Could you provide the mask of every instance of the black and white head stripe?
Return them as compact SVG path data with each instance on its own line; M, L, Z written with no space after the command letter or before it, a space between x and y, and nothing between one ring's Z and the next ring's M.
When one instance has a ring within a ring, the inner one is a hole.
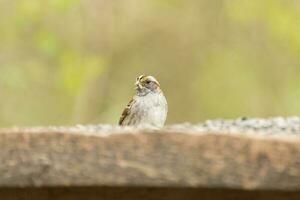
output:
M146 81L150 81L156 83L158 85L160 85L158 81L152 76L148 76L144 78Z
M160 85L158 81L152 76L148 76L142 75L138 77L137 80L137 81L141 83L149 81L156 83L158 85Z

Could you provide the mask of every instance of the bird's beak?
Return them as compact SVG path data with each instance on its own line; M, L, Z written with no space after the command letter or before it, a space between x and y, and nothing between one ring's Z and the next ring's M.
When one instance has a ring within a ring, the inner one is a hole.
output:
M141 89L141 86L139 81L137 80L135 83L135 89Z

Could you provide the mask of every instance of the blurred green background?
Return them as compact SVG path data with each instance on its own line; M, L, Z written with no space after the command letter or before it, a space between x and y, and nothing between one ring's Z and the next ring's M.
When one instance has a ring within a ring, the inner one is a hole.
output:
M300 113L300 0L144 0L28 0L0 0L0 126L65 125L80 123L116 123L123 109L134 93L133 86L136 77L142 74L153 74L160 82L169 103L169 111L168 124L187 121L197 122L210 118L233 118L243 116L267 117L277 115L296 115Z

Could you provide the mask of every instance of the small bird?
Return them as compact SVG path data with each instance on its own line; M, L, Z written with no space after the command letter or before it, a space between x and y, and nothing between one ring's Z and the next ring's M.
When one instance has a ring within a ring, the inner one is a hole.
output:
M152 76L148 76L142 75L137 78L135 84L136 88L136 94L128 104L124 110L121 116L119 121L119 125L124 126L141 126L148 125L160 128L164 126L167 117L168 107L166 99L161 89L159 82Z

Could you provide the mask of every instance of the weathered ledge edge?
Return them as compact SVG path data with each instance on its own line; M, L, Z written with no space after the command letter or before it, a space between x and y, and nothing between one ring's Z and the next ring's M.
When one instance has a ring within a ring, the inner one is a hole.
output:
M294 137L290 140L276 138L267 135L258 137L241 133L230 134L224 133L216 133L187 134L185 130L174 131L174 129L153 131L128 129L102 132L99 130L91 134L83 128L75 132L68 128L60 129L47 128L27 129L0 129L0 187L30 187L53 186L140 186L163 187L220 188L229 188L253 190L271 190L300 191L300 136Z

